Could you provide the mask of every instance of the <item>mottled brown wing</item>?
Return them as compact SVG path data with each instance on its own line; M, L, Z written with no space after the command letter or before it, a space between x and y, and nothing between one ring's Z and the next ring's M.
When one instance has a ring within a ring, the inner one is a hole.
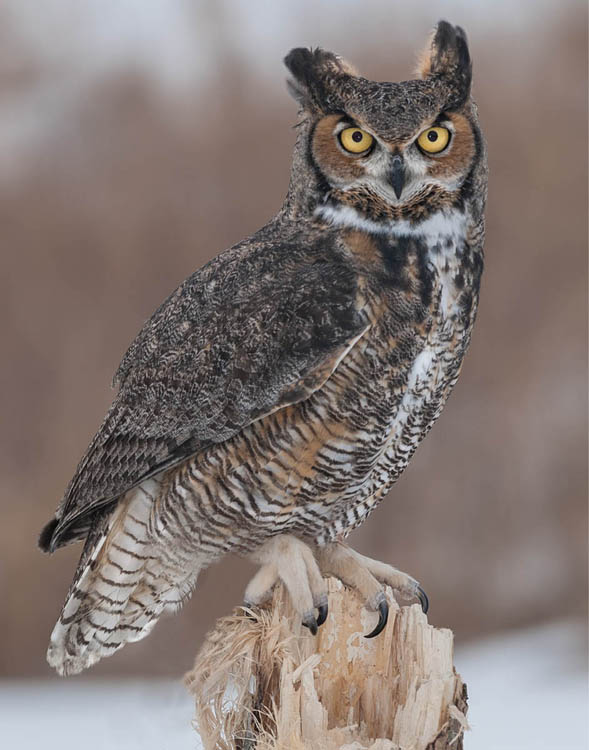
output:
M123 359L114 380L121 388L99 431L91 443L67 489L53 525L40 544L52 550L86 533L94 510L113 501L142 480L195 454L208 444L226 440L253 421L286 405L306 398L326 381L340 360L367 328L367 320L356 306L357 280L354 272L335 248L304 246L295 240L277 247L269 237L264 241L247 241L221 255L190 277L167 299L146 324Z

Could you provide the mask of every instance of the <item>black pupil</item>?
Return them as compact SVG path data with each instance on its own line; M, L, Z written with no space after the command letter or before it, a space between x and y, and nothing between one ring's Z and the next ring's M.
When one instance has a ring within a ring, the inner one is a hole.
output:
M429 131L427 137L430 142L434 142L437 141L438 137L438 133L437 132L432 130L433 131Z
M355 131L352 135L352 140L357 143L361 142L363 140L363 136L362 132L358 131Z

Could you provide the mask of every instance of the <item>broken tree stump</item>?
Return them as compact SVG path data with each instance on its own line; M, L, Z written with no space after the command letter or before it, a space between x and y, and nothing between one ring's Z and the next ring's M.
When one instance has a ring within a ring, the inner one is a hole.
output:
M453 636L450 630L431 627L418 604L401 608L387 589L390 611L387 627L379 637L369 640L362 637L376 624L377 614L366 610L355 593L334 579L329 579L329 616L315 638L301 625L282 586L277 586L270 607L253 612L240 607L230 616L219 619L207 637L185 682L196 700L196 726L206 750L425 750L461 750L467 710L467 689L453 667Z

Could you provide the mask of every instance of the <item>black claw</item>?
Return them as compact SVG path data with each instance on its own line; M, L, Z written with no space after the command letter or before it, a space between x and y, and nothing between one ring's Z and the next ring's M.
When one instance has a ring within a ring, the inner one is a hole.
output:
M318 616L316 622L317 626L319 627L324 624L327 618L328 614L328 604L326 603L318 606Z
M384 599L378 604L379 616L379 620L376 626L372 632L365 636L365 638L372 638L380 634L385 627L388 619L389 610L389 606L387 601Z
M308 616L302 620L302 624L310 630L311 634L315 636L318 631L318 625L317 621L314 616Z
M427 595L423 589L418 585L417 590L418 588L418 597L421 604L423 613L427 614L429 607L429 600Z

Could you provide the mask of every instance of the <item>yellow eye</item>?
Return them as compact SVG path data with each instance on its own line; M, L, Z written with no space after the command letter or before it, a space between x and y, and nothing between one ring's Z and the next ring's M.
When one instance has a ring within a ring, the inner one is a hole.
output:
M371 135L359 128L355 127L348 127L340 132L339 137L342 147L347 151L358 154L366 151L372 146L374 138Z
M444 150L448 145L450 138L450 132L447 128L441 127L431 127L421 133L417 140L419 146L425 153L438 153Z

